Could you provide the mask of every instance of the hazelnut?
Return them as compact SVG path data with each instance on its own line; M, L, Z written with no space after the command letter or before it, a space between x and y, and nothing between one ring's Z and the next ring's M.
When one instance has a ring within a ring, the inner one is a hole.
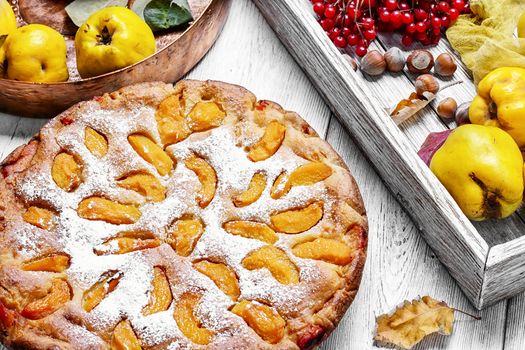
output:
M344 54L342 55L350 65L354 71L357 71L358 65L357 61L349 55L348 54Z
M436 59L434 69L435 73L442 76L446 77L451 76L456 72L457 66L455 62L454 63L454 59L450 54L446 53L441 53Z
M435 77L429 74L425 74L418 76L415 82L416 93L419 95L423 95L424 92L429 92L434 94L438 92L440 87L438 82Z
M368 75L375 76L383 74L386 69L386 62L384 57L378 50L374 50L369 52L362 58L361 63L361 70Z
M457 107L455 115L456 124L459 126L466 124L470 124L471 123L469 117L469 110L471 103L472 102L464 102Z
M452 119L455 117L456 111L458 106L456 100L450 97L448 97L440 101L440 102L437 107L437 112L440 117L447 120Z
M408 57L406 62L408 69L411 73L418 74L424 74L430 72L434 64L434 59L432 54L427 50L414 50Z
M391 47L385 54L384 56L387 66L388 70L391 72L398 72L402 71L405 65L406 61L403 53L399 48L395 47Z

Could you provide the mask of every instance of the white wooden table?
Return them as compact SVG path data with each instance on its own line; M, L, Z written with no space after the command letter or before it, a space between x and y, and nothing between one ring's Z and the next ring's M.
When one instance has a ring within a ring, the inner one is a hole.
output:
M434 256L407 215L386 188L365 157L350 139L301 70L284 48L250 0L233 0L231 12L221 37L203 61L189 74L188 78L221 80L242 85L254 92L258 98L274 100L287 109L296 111L330 142L343 157L351 169L358 182L366 204L370 225L368 258L359 294L340 325L323 346L322 350L343 349L373 349L372 341L375 325L375 316L390 310L405 299L410 299L427 294L446 301L453 307L476 313L446 270ZM452 337L433 336L423 341L416 349L449 349L474 350L497 349L514 350L525 349L525 296L521 295L510 300L502 302L482 312L482 321L476 321L458 314ZM27 141L47 120L21 118L0 113L0 158L2 159L17 146Z

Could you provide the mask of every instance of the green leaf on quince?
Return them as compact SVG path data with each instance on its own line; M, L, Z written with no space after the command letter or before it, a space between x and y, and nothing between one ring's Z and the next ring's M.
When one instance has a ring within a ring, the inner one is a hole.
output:
M96 12L104 8L112 6L118 6L125 7L129 1L125 0L75 0L65 7L67 13L75 25L79 27L86 22L89 17Z
M178 28L189 23L193 18L187 0L153 0L147 4L144 9L144 18L146 22L152 29L154 31L164 30L172 28Z

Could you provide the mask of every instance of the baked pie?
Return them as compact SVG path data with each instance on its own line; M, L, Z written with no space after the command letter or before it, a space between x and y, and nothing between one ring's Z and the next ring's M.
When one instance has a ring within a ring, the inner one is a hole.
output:
M315 348L336 326L356 294L366 256L367 220L358 187L341 158L302 118L270 101L259 101L244 88L219 82L183 81L174 86L160 82L135 85L76 105L50 121L30 142L14 151L0 166L0 340L11 348L38 349L306 349Z

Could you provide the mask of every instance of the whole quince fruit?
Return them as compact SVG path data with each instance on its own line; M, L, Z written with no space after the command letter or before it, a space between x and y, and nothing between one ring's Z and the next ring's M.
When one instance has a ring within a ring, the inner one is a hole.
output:
M53 29L47 26L38 24L31 24L19 28L8 36L5 45L7 65L7 77L10 79L42 83L66 81L69 77L66 59L66 45L64 37L59 33Z
M93 14L78 30L75 39L78 71L83 78L87 78L106 73L131 65L155 53L156 43L152 30L139 16L132 11L124 7L107 7Z
M5 53L4 44L9 34L16 30L17 26L16 18L14 13L9 3L5 0L0 0L0 73L3 72L1 68L5 60Z
M485 76L480 82L478 86L478 93L473 100L469 110L469 118L472 123L477 124L499 127L509 133L514 139L523 152L525 149L525 69L517 67L502 67L494 70Z
M475 221L479 221L491 218L506 218L516 211L522 202L524 189L524 165L521 153L516 143L509 134L498 128L494 127L469 124L459 127L448 134L444 133L446 137L445 141L437 144L438 148L433 155L430 161L430 168L451 194L467 217Z
M518 37L521 38L525 38L525 11L524 11L519 18L518 24L517 27Z

